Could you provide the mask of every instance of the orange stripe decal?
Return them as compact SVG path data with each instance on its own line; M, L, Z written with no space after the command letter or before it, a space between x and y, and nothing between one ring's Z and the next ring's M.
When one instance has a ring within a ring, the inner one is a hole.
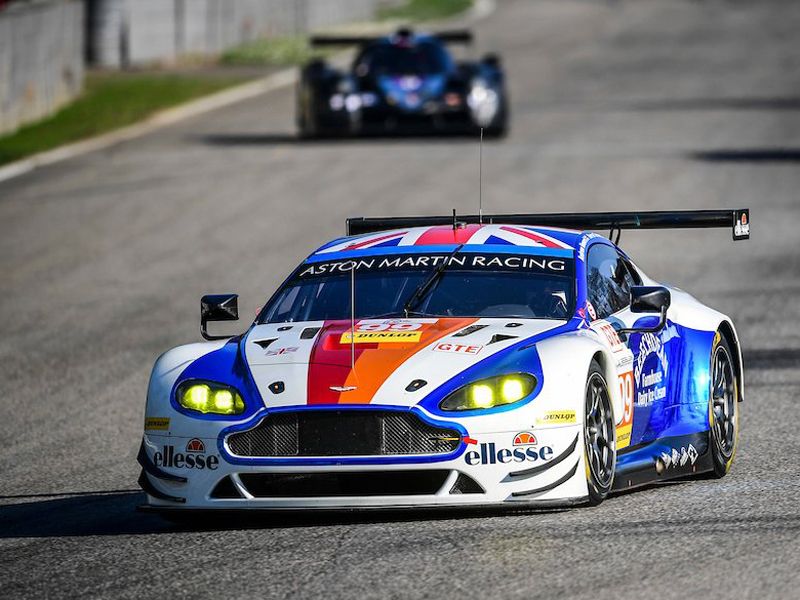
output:
M366 404L371 402L376 392L392 373L414 355L431 344L475 322L475 318L441 318L374 321L359 321L355 331L355 345L356 353L355 370L351 369L350 321L331 321L326 323L312 351L308 374L308 404Z

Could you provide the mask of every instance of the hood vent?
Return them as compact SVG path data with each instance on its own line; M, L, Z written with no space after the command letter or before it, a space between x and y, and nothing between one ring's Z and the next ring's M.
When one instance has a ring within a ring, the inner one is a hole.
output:
M494 334L490 340L487 345L493 344L499 342L511 339L516 339L519 337L514 335L498 334Z
M309 339L313 339L321 329L320 327L310 327L304 329L299 338L305 340Z
M414 392L418 390L427 385L427 381L420 379L416 379L411 382L408 385L405 389L408 392Z
M483 329L487 327L487 325L471 325L454 334L452 337L465 337L471 334Z

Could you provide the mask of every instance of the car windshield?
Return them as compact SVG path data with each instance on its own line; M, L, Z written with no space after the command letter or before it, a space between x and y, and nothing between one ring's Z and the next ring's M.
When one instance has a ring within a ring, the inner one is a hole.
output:
M385 44L380 44L367 49L357 62L359 66L376 75L426 75L440 73L447 70L448 62L448 57L446 53L438 44L424 42L410 47Z
M512 317L568 320L574 309L574 276L572 260L568 258L507 254L463 253L455 256L440 254L390 255L305 264L287 281L261 313L259 323L271 323L349 319L351 315L351 276L354 283L356 319L404 315L404 306L442 261L449 261L444 271L414 305L412 315L448 317Z

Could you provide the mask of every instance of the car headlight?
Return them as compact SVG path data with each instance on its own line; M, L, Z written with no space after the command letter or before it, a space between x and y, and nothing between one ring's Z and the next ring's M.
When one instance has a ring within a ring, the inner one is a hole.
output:
M533 375L526 373L516 373L488 378L471 383L457 390L445 398L440 404L440 409L444 411L461 411L487 409L515 403L530 395L536 386L536 379Z
M339 93L346 94L352 93L354 91L354 87L352 81L348 79L341 79L337 84L336 88Z
M176 393L178 402L183 408L205 414L235 415L243 413L245 408L244 402L236 389L226 385L207 382L188 381L180 384Z

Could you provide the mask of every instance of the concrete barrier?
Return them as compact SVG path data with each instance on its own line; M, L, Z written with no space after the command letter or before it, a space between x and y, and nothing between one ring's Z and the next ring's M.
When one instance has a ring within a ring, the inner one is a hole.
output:
M183 55L215 54L231 47L260 37L304 33L314 29L348 22L372 19L380 6L398 4L400 0L88 0L89 18L89 60L98 66L114 67L144 65L155 62L170 62Z
M0 10L0 134L12 132L20 126L48 115L72 99L81 91L84 73L84 4L77 0L50 0L46 1L10 3Z

